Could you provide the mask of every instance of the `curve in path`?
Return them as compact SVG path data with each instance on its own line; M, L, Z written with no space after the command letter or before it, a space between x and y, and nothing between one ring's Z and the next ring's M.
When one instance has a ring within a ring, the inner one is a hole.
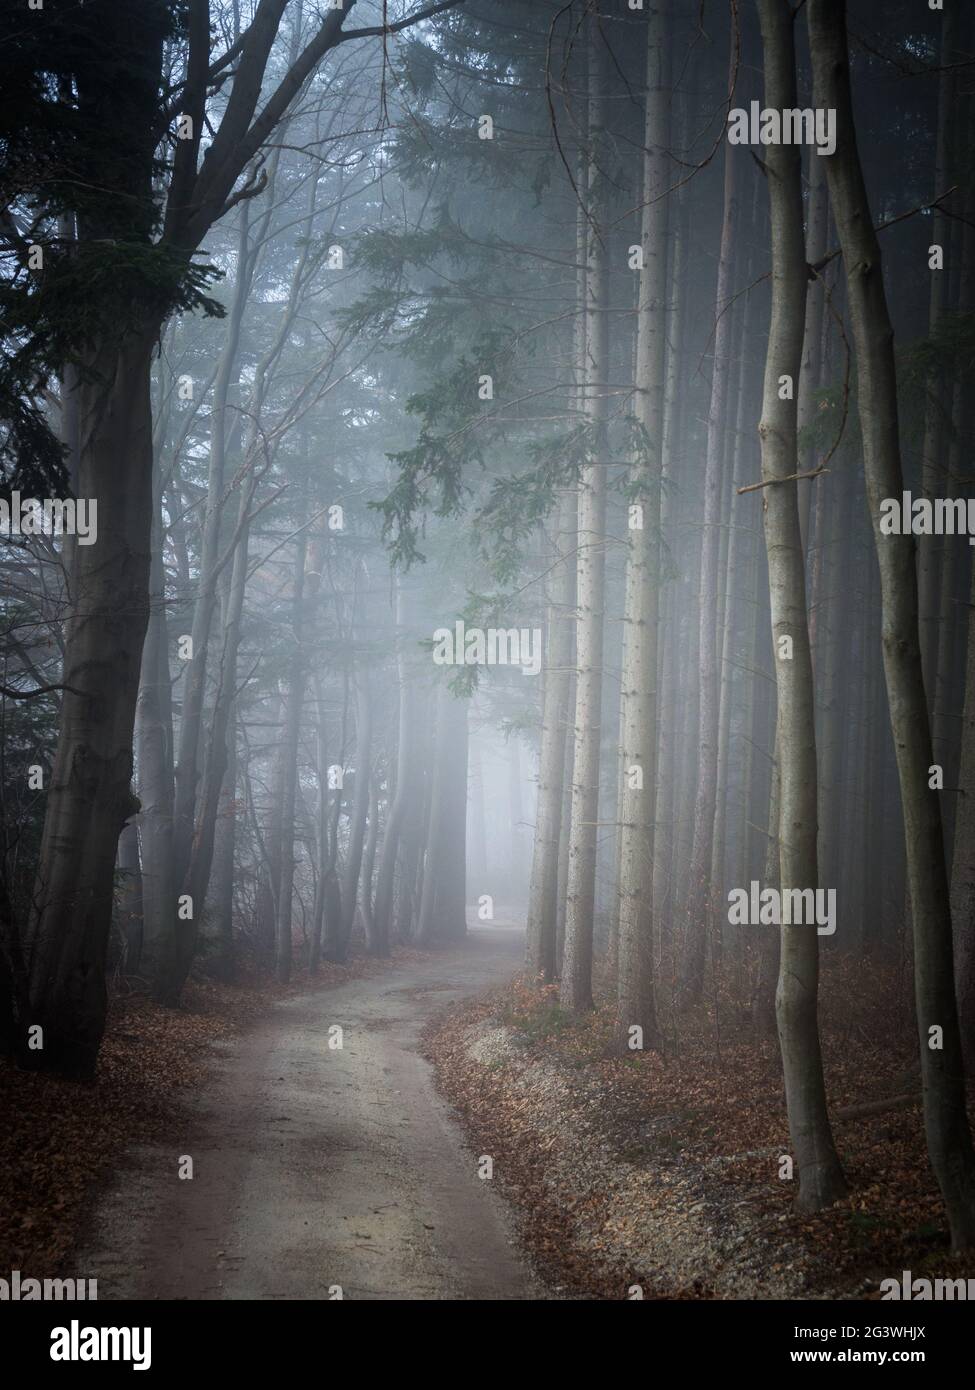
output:
M171 1143L132 1150L97 1209L90 1229L97 1235L78 1261L79 1272L98 1279L99 1299L327 1299L336 1285L346 1299L542 1299L548 1296L519 1256L508 1211L491 1181L478 1180L476 1162L447 1103L437 1094L430 1066L418 1052L419 1035L428 1018L446 1005L509 976L519 967L524 937L512 928L473 929L464 947L383 975L278 1003L256 1028L223 1048L205 1089ZM177 1157L193 1156L193 1179L177 1178ZM329 1049L329 1027L343 1027L343 1049Z

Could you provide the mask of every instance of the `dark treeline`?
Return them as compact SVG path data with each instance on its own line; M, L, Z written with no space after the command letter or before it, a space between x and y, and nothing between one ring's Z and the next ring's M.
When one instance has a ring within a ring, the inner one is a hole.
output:
M3 636L0 1032L19 1064L84 1079L94 1074L113 981L121 977L175 1007L191 971L273 970L279 981L358 952L456 944L477 920L526 920L531 981L557 985L564 1016L584 1015L608 991L616 1001L616 1049L673 1052L706 1015L748 1040L778 1035L800 1207L814 1212L847 1191L831 1130L818 1027L819 970L844 961L911 983L928 1149L957 1248L975 1241L975 1174L961 1056L975 1064L975 649L968 639L975 573L961 524L942 534L889 534L887 499L968 503L973 430L975 11L958 1L750 1L488 0L388 6L370 2L51 0L3 7L0 144L3 498L87 498L95 535L4 534L0 551ZM836 117L829 145L729 141L729 112L815 108ZM751 917L754 883L808 913L798 925Z

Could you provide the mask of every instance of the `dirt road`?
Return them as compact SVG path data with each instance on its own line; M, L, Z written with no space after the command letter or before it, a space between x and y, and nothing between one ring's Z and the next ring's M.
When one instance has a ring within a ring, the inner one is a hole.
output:
M103 1196L91 1225L92 1241L79 1257L78 1271L98 1279L99 1299L328 1299L339 1286L345 1299L545 1299L515 1247L507 1211L492 1182L477 1178L477 1166L446 1103L436 1093L430 1068L417 1051L420 1030L433 1012L516 971L524 939L515 929L479 928L465 948L383 975L277 1004L258 1028L223 1048L207 1088L171 1142L127 1154L112 1189ZM193 1158L193 1179L177 1176L182 1155ZM342 1028L342 1049L329 1048L330 1028Z

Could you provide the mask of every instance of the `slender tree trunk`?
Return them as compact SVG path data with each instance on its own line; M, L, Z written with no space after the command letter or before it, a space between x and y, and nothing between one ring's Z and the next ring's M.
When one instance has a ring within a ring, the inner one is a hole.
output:
M380 799L379 787L380 777L379 767L375 766L371 778L367 837L363 857L360 899L360 909L367 949L371 954L380 955L376 942L374 911L373 882L378 843L380 815L379 811Z
M233 926L233 900L236 834L237 779L236 730L233 707L226 732L226 765L221 787L216 825L210 898L214 922L213 934L216 951L214 969L218 977L226 982L232 980L235 972L235 950Z
M389 953L395 871L404 823L416 801L415 750L416 705L414 675L407 651L407 605L403 582L400 577L397 581L396 610L397 636L397 661L399 712L396 785L386 824L376 888L371 949L378 955L386 957Z
M707 931L712 893L710 880L717 772L718 706L716 619L722 488L722 461L730 355L732 267L737 225L736 157L733 146L726 142L723 213L716 295L712 384L708 423L704 491L704 529L702 540L699 598L699 706L698 761L693 840L689 871L689 887L680 978L681 996L685 1003L697 1002L703 989Z
M243 319L252 278L253 258L249 251L248 202L241 204L236 264L237 274L214 390L210 416L210 444L205 515L203 521L197 598L192 623L192 654L185 671L177 756L173 854L178 882L183 880L188 870L196 815L197 785L200 771L205 689L211 630L218 601L218 567L225 501L224 485L230 417L228 408L230 392L236 381Z
M124 827L119 839L117 868L120 876L118 919L124 948L124 970L127 975L137 975L139 970L142 940L143 896L138 831L136 821L130 821Z
M920 1042L925 1128L931 1162L945 1201L954 1248L969 1248L975 1241L975 1161L966 1112L960 1037L954 987L951 922L940 801L928 782L932 759L931 734L923 682L918 626L918 598L913 537L880 533L882 500L903 494L893 333L883 284L881 252L874 229L857 147L850 86L844 0L809 0L808 13L816 105L837 110L836 154L827 157L827 177L845 265L858 371L860 417L868 498L880 569L884 665L901 789L914 939L916 1008Z
M163 557L163 532L159 498L157 494L154 511L150 581L150 616L144 645L136 722L138 765L138 790L142 805L139 823L143 869L143 935L142 968L156 992L159 981L173 966L175 908L177 892L172 849L172 834L174 803L173 730Z
M814 468L816 451L810 436L815 423L816 397L821 375L823 322L825 314L825 289L822 281L818 276L809 284L806 298L802 361L798 386L798 409L797 418L800 448L800 462L798 471L807 472ZM822 157L810 148L809 159L809 191L805 257L809 265L816 264L826 254L829 218L828 195ZM823 487L821 478L800 481L797 485L803 557L808 555L810 514L813 489Z
M658 1046L653 963L653 879L656 806L660 508L666 355L667 246L669 199L665 195L670 177L670 63L668 22L661 9L653 9L647 20L647 88L644 141L642 255L637 325L635 414L640 428L642 457L630 472L630 516L641 524L630 529L623 627L621 739L623 799L620 829L619 924L616 1033L619 1049L628 1050L637 1036L645 1049Z
M762 450L763 499L778 710L780 880L783 904L790 890L817 890L817 780L813 676L806 615L805 572L796 483L781 481L798 472L797 407L794 395L800 372L805 314L806 268L801 189L801 156L798 146L769 146L766 156L772 231L772 304L760 435ZM817 1211L845 1195L846 1187L829 1124L817 1017L819 962L816 922L786 923L784 911L776 1008L790 1130L799 1175L798 1209ZM765 106L779 111L797 106L793 13L784 0L759 0L765 64Z
M325 704L322 679L318 676L315 681L315 693L318 719L317 736L318 806L317 822L318 868L309 945L308 970L313 974L317 971L321 958L323 937L330 941L339 939L341 932L341 890L336 868L336 853L330 812L328 768L328 747Z
M462 938L466 931L465 910L465 845L467 774L467 725L466 702L455 697L444 683L437 690L437 709L428 832L425 850L422 887L415 938L418 945L431 946Z
M282 747L283 773L280 830L281 878L276 908L276 975L279 982L286 983L290 980L292 964L292 902L294 885L295 815L298 772L297 763L305 678L305 664L302 650L307 534L303 529L299 534L296 547L291 632L294 648L287 680L287 691L284 702L284 726Z
M346 959L354 923L358 896L369 804L369 793L372 740L372 705L368 684L368 674L361 670L356 673L356 731L355 776L350 820L349 841L341 885L342 914L340 940L329 940L326 952L328 959L342 963Z
M605 204L605 178L598 165L606 123L610 56L596 16L589 16L589 63L587 207L590 220L588 235L586 301L588 355L586 377L588 427L587 460L581 472L578 493L576 676L572 800L561 991L562 1006L576 1014L592 1007L592 968L600 765L600 738L602 701L606 483L609 358L609 221Z
M961 26L959 6L950 4L943 10L938 103L938 115L933 196L940 196L948 189L955 162L952 157L952 129L958 115L958 80L956 67ZM933 713L937 664L939 629L940 563L944 539L931 536L918 537L918 575L922 665L929 707ZM935 370L927 379L922 456L922 493L929 499L939 495L945 473L943 460L945 425L948 409L941 373ZM945 268L931 272L928 323L929 338L937 336L945 311L951 266L948 254L952 224L940 203L932 212L931 244L940 245L945 255Z
M536 818L527 928L527 964L530 973L549 982L555 978L557 966L556 955L559 851L564 793L565 749L571 679L571 581L568 557L555 560L548 576L547 647L542 698L542 726ZM574 539L575 494L567 489L560 494L554 544L556 556L567 556Z

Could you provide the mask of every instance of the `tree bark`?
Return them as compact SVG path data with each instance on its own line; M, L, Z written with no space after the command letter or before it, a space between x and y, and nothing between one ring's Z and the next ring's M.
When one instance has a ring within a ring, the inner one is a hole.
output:
M932 758L930 725L923 681L918 626L918 601L914 539L909 535L882 535L879 511L884 498L900 496L903 490L893 335L883 282L881 252L874 229L856 142L847 51L845 0L809 0L808 13L816 105L837 110L836 154L826 157L830 194L844 259L858 371L860 417L867 491L880 570L884 666L905 821L906 850L914 935L916 1012L919 1032L926 1135L931 1162L945 1202L954 1249L969 1248L975 1241L975 1161L966 1111L960 1038L954 988L951 922L939 796L927 784ZM932 1029L940 1030L941 1047L932 1046Z
M783 481L798 472L796 388L800 372L805 314L806 268L801 185L801 155L798 146L770 145L766 155L771 218L772 260L772 301L760 436L762 449L763 501L778 709L780 882L782 891L818 889L817 840L817 780L813 677L806 612L805 571L796 482ZM814 923L783 924L776 1006L790 1133L800 1179L796 1207L805 1211L818 1211L843 1196L846 1189L828 1118L817 1015L819 964L817 927ZM758 0L765 61L765 107L782 111L797 106L793 12L786 0ZM790 386L783 397L782 378L786 377Z
M698 763L685 930L680 973L681 998L686 1004L698 1001L703 989L708 923L712 898L711 871L717 771L718 701L716 631L717 588L722 488L722 461L730 355L732 268L737 225L736 157L732 146L726 142L723 213L716 293L713 368L707 435L704 492L704 527L702 539L699 597L699 704Z
M82 1079L93 1076L106 1018L105 970L117 843L123 825L140 807L131 790L134 720L143 645L148 621L152 506L152 443L149 362L160 324L156 320L119 341L104 344L86 363L90 374L78 388L81 429L79 496L97 498L104 518L94 545L76 546L71 581L73 600L66 632L63 679L65 686L27 942L30 976L31 1022L43 1027L44 1048L25 1054L34 1065Z
M657 707L660 517L666 354L667 256L670 113L668 20L662 10L654 8L648 17L643 185L642 254L636 342L636 418L639 426L641 457L630 472L629 502L639 507L641 526L629 532L623 626L621 736L622 795L616 1031L618 1048L625 1053L632 1045L631 1029L638 1028L643 1049L658 1047L653 964L653 879L657 775Z
M608 217L605 202L605 179L598 165L600 142L606 126L610 55L596 16L591 16L588 34L589 62L587 209L589 217L586 298L588 356L586 378L588 426L587 459L581 472L578 493L576 684L574 723L574 758L561 996L563 1008L578 1014L592 1007L592 966L599 789L601 708L602 704L607 432L608 411L609 309Z
M571 677L571 582L568 558L557 558L550 571L547 588L547 646L542 697L542 723L536 819L527 927L527 964L530 974L550 983L555 977L558 906L558 871L564 785L565 748ZM575 494L567 489L560 494L554 544L556 556L566 556L573 540Z

